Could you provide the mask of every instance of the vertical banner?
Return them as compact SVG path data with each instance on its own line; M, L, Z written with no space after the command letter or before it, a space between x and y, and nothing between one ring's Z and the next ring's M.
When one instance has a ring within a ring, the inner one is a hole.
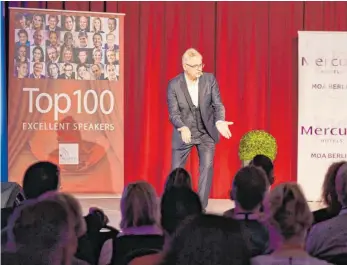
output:
M316 201L321 199L321 194L324 175L331 163L343 160L347 160L347 32L299 32L299 80L298 143L298 182L302 187L309 201Z
M63 191L77 193L93 193L114 194L122 192L124 181L124 38L124 14L119 14L12 8L10 12L9 51L9 60L8 135L8 158L9 180L21 183L26 168L34 162L45 160L59 164L61 173L61 187Z

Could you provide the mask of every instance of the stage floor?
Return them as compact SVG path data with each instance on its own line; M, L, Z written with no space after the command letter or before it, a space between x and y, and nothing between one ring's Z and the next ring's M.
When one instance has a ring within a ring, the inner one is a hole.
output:
M119 224L121 216L120 211L120 197L113 197L102 195L83 195L77 194L79 195L75 195L79 200L82 206L84 214L87 214L90 207L97 207L103 209L108 216L110 220L110 225L119 228ZM209 213L217 214L221 214L225 211L231 208L235 204L231 201L226 199L210 199L208 204L207 211ZM309 202L309 205L312 211L319 209L323 207L320 202Z

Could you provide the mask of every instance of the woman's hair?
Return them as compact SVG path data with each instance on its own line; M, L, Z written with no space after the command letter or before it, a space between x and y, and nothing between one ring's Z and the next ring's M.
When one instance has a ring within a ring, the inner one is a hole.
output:
M55 200L64 204L71 218L74 231L77 237L80 237L86 233L87 229L86 223L84 218L83 215L81 206L77 199L75 198L71 195L66 193L56 192L49 192L40 197L40 199L44 199Z
M64 17L64 22L61 24L64 26L64 30L67 30L65 26L65 21L68 19L66 18L71 18L73 25L73 29L72 30L76 29L75 28L75 18L73 16L67 15L65 16Z
M189 216L200 214L202 213L202 205L199 196L191 189L187 187L182 186L180 187L173 187L164 193L162 197L161 204L161 224L164 230L170 235L172 235L176 229L183 220Z
M32 21L33 21L35 17L39 17L43 20L42 21L40 28L41 30L44 29L45 18L44 15L42 15L37 13L32 16Z
M322 199L327 206L329 211L336 212L340 211L341 207L341 205L339 201L338 202L338 197L336 192L335 185L336 175L338 171L341 167L347 161L339 161L341 162L336 162L330 165L325 175L325 176L322 188Z
M73 55L73 48L72 48L68 46L63 46L61 50L61 55L63 56L66 50L67 51L71 51Z
M8 240L9 246L15 246L15 250L21 252L22 250L29 249L32 251L54 251L55 248L60 245L64 245L68 244L71 235L69 234L71 230L70 224L69 214L65 206L60 201L44 200L28 200L20 206L16 208L12 216L10 217L8 231Z
M217 265L246 265L250 264L250 253L244 240L241 228L239 222L230 218L213 215L200 215L193 217L188 217L182 224L173 237L169 247L164 253L164 257L161 263L163 265Z
M300 187L297 183L284 183L275 187L270 193L265 203L265 211L269 216L269 220L270 224L274 225L280 233L284 239L289 239L294 236L298 236L307 231L307 230L311 225L313 221L313 216L309 208L308 204L304 195Z
M165 191L168 191L170 188L175 187L181 187L181 186L185 187L192 188L192 182L190 174L183 168L176 168L170 173L167 179L165 186Z
M37 46L36 45L32 51L32 55L34 55L34 53L37 49L38 50L42 53L41 54L40 62L44 62L44 52L42 48L43 47ZM33 61L34 63L34 59L33 57Z
M8 243L6 251L22 255L21 260L24 261L26 260L31 261L27 264L56 264L71 261L77 249L77 238L73 228L73 218L66 204L59 200L51 199L54 197L44 197L26 201L20 206L15 209L14 213L10 219L7 234ZM37 258L39 262L34 262Z
M102 50L98 49L93 49L92 54L94 56L96 52L100 52L102 58L103 56Z
M159 223L159 202L156 193L154 189L149 183L140 181L129 184L124 190L122 196L120 204L121 212L121 217L120 228L122 229L130 227L135 227L147 225L153 225Z
M60 61L66 63L64 60L64 56L65 52L70 51L72 54L72 59L71 59L73 62L74 55L74 51L72 47L67 46L63 45L60 51ZM69 63L71 63L70 60Z
M69 37L73 38L73 34L71 32L67 31L64 35L63 39L64 37L64 43L65 45Z
M336 191L338 198L339 201L343 207L346 207L347 205L347 162L343 163L337 172L336 177L335 183Z
M93 30L92 28L93 32L98 32L95 27L94 22L97 20L101 21L100 22L100 32L102 30L103 26L102 20L98 17L94 17L93 20L92 24Z

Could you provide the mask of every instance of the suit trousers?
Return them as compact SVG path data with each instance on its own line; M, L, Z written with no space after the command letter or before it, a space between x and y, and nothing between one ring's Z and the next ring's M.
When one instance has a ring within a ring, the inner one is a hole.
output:
M199 159L199 173L198 192L204 209L207 207L209 195L211 189L213 173L213 165L215 149L215 143L213 139L207 134L203 134L199 139L193 139L192 137L192 142L186 145L183 141L179 148L172 148L172 170L179 167L184 168L189 154L194 146L197 148Z

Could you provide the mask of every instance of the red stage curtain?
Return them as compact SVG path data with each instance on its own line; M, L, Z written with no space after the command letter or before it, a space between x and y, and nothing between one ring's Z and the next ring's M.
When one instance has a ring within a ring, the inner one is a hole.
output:
M347 30L347 2L108 2L11 2L9 5L38 8L116 12L125 13L125 163L125 184L140 179L150 181L160 193L170 168L172 127L168 120L168 113L166 103L166 90L168 81L181 71L181 56L186 48L195 47L203 53L207 71L215 74L220 85L221 93L227 112L226 116L228 120L234 121L232 128L233 138L229 140L222 139L216 150L214 179L211 196L215 198L227 198L232 178L240 164L237 153L238 143L243 134L252 129L264 129L273 134L277 140L279 147L278 157L275 162L276 170L276 183L296 180L297 126L297 30L323 30L336 31ZM192 174L196 187L198 171L197 154L195 150L186 167Z

